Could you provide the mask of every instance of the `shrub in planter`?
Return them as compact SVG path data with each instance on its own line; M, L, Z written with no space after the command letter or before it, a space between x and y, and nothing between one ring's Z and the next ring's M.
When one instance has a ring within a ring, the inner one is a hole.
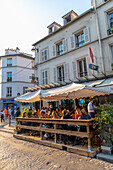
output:
M100 132L102 143L102 145L106 147L111 147L112 149L113 143L113 105L109 103L110 104L106 104L101 106L100 107L97 113L96 118L96 123L98 123L98 131Z

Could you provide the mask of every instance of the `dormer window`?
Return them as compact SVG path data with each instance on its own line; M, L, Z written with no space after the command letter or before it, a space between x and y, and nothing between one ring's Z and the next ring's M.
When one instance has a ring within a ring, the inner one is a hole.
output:
M54 32L54 26L50 28L49 29L49 34L53 32Z
M67 23L71 21L71 15L67 16L67 18L65 18L65 22Z
M58 23L54 22L47 27L48 29L48 33L50 34L54 32L58 29L61 28L61 24L60 26Z
M72 10L61 18L63 18L64 25L65 25L77 17L79 16Z

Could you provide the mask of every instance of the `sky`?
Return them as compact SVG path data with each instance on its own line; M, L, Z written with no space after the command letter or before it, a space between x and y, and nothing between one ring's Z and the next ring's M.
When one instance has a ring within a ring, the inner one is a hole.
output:
M9 48L13 48L14 49L19 46L21 52L25 52L30 54L34 54L31 52L32 46L32 44L36 42L47 35L48 31L47 26L51 24L51 23L55 21L62 25L63 25L63 21L62 16L69 12L71 10L73 10L79 15L90 8L91 8L90 1L92 0L0 0L0 56L5 54L5 49Z

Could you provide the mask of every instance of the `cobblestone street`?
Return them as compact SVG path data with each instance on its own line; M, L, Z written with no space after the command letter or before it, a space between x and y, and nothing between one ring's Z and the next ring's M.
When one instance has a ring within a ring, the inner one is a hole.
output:
M13 135L8 133L0 132L0 169L5 170L30 170L41 169L46 170L50 169L71 170L71 169L75 170L84 170L88 169L93 170L109 170L113 169L113 164L108 163L103 161L100 161L96 159L93 159L77 155L72 153L68 153L68 152L55 149L40 145L31 143L13 138Z

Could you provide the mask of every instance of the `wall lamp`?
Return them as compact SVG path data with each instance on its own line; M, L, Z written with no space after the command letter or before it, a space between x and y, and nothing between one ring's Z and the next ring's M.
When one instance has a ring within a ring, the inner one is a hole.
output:
M34 47L30 50L33 52L39 52L39 49Z

